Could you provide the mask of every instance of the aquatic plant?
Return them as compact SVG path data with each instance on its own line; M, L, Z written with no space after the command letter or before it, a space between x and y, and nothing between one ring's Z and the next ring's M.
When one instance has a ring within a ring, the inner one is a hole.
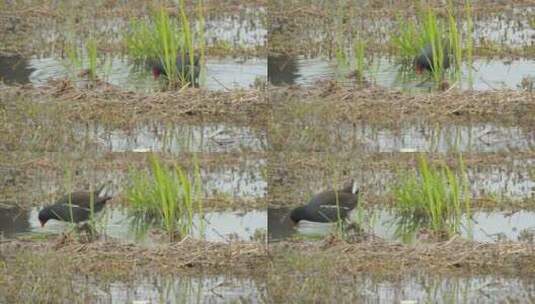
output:
M89 77L92 81L96 80L97 58L97 51L96 40L93 38L91 38L86 41L86 49L88 61L88 67Z
M462 43L463 39L457 25L457 19L454 12L452 3L450 1L447 13L447 20L440 19L432 8L420 9L415 20L410 20L406 21L398 15L398 20L400 31L390 39L394 47L398 49L402 59L401 61L404 66L409 66L413 64L413 59L421 53L423 49L428 45L431 49L431 60L430 64L432 77L437 83L443 79L445 72L444 59L448 58L453 67L453 74L456 78L460 78L460 72L463 52ZM466 16L468 24L467 37L465 44L465 52L469 52L468 58L471 58L472 44L473 46L471 33L473 30L471 16L471 7L469 1L465 6Z
M443 233L449 236L460 231L462 215L470 216L471 197L468 187L467 177L462 157L459 157L458 165L459 169L456 173L444 162L437 165L430 164L426 158L420 155L416 172L404 172L399 176L400 182L393 189L395 204L397 230L398 236L403 236L422 228L426 228L438 234Z
M83 64L82 56L74 42L71 42L66 44L65 48L65 52L67 60L68 65L70 69L73 73L77 70L82 68Z
M468 66L468 79L470 87L474 86L473 85L473 71L472 67L473 59L473 34L474 28L473 24L472 9L471 1L466 1L464 11L465 9L465 15L467 28L466 32L465 47L466 58Z
M444 74L445 67L444 65L446 56L449 56L450 48L451 45L444 45L444 40L445 32L443 23L438 20L433 10L429 8L422 14L421 21L422 19L423 37L424 45L430 45L432 50L431 63L431 72L434 79L437 83L441 80Z
M178 164L168 168L162 164L157 156L151 155L149 159L150 165L150 173L143 171L131 169L129 175L132 184L127 188L126 195L129 206L133 211L135 216L140 216L145 219L152 219L166 230L171 240L177 237L181 238L187 235L192 231L193 225L193 215L196 213L203 214L202 200L200 198L201 188L200 171L196 161L195 169L191 178Z
M198 39L197 40L192 30L191 25L186 13L184 1L179 0L179 20L171 19L166 9L162 7L153 13L150 20L134 20L130 22L131 32L125 37L127 48L127 53L139 62L147 62L154 65L159 63L164 69L169 87L181 87L195 82L195 46L195 41L199 40L198 46L200 50L200 61L202 62L204 58L204 30L203 1L199 1L198 8L198 16L201 22ZM180 62L187 62L191 66L180 65L180 70L177 70L177 59L180 58Z
M365 42L359 39L354 43L354 45L356 73L358 80L362 81L364 77L365 59Z
M64 50L66 57L66 64L68 68L75 78L76 77L82 75L87 75L91 81L95 81L97 78L97 70L99 67L99 59L98 53L97 42L95 38L92 37L87 39L83 45L77 46L76 43L72 41L67 43ZM85 68L85 73L78 75L78 72Z

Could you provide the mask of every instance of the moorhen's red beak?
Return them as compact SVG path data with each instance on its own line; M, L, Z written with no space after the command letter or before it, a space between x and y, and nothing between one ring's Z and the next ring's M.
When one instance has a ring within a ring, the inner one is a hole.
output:
M420 75L421 74L423 73L423 68L419 65L417 64L415 68L416 72L416 74Z
M160 73L157 68L152 68L152 73L155 80L159 78L160 74Z

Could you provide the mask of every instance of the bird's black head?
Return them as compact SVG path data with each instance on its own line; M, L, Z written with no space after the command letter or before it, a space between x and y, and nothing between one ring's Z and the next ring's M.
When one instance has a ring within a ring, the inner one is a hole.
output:
M40 211L38 217L39 220L41 224L41 227L45 227L44 226L48 220L55 218L56 218L55 214L52 213L50 209L51 208L46 207Z
M290 214L290 218L293 223L293 224L297 224L300 220L304 219L306 215L305 207L303 205L292 210Z

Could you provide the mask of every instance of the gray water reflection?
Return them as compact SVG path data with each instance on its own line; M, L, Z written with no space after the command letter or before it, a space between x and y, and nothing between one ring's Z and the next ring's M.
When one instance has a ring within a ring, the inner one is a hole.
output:
M535 284L527 278L491 276L456 277L424 272L404 274L399 279L379 278L374 278L372 274L361 274L353 277L351 284L358 290L354 300L360 303L478 303L522 303L530 300L535 288Z
M245 151L254 152L263 151L267 145L266 133L262 130L257 130L247 127L224 124L211 123L200 125L163 124L155 122L148 124L143 124L127 130L117 129L111 129L99 124L76 128L78 137L97 142L103 151L110 152L164 152L174 154L179 154L183 152L201 152L205 153L220 152L236 152Z
M384 126L362 121L351 124L345 123L328 123L307 116L299 120L295 120L292 124L299 126L294 128L275 128L272 143L273 149L291 149L321 151L334 151L361 150L368 152L429 152L440 153L463 152L504 152L517 150L528 151L535 148L535 131L529 127L517 126L508 126L492 123L446 123L440 124L427 121L419 121L403 123L396 125Z
M129 282L124 282L118 281L110 283L105 283L77 282L80 284L89 286L80 286L81 289L89 289L88 292L96 297L96 303L138 303L136 304L154 303L256 303L260 302L261 296L261 287L257 286L257 282L250 278L240 278L226 275L210 276L195 275L197 276L151 276Z
M519 89L524 78L535 76L535 60L525 59L503 60L505 61L495 60L475 59L471 66L464 64L461 71L461 81L455 85L463 90L470 89L480 91L504 89ZM312 87L316 82L325 80L336 79L340 82L350 84L351 80L346 77L351 71L348 67L339 67L335 62L320 58L307 59L303 57L298 57L291 61L296 67L289 82L287 74L276 79L270 75L271 82L275 84L298 84ZM436 87L428 76L418 77L410 74L406 75L401 73L401 67L392 59L380 57L373 60L369 63L364 75L367 80L387 88L396 88L406 90L427 91Z
M211 241L225 242L233 240L249 241L254 240L261 241L256 238L266 233L267 227L267 216L265 211L260 210L244 211L206 212L203 217L195 214L192 236L193 238ZM126 209L108 207L96 216L96 228L105 237L122 242L139 242L145 244L152 244L167 241L165 237L153 237L150 231L160 231L149 226L140 227L139 223L134 223L134 219ZM39 208L33 208L29 211L21 212L17 220L11 221L4 221L0 226L0 231L6 238L28 234L58 234L72 229L70 223L53 220L48 221L45 226L41 227L38 217ZM6 214L5 209L0 209L1 213Z
M220 59L207 59L205 68L206 72L206 78L200 85L211 90L223 90L237 88L248 88L254 86L256 79L267 80L267 68L266 59L258 58L254 58L243 60L228 58ZM159 89L159 81L154 80L150 70L137 68L132 65L128 60L120 57L110 56L101 59L97 72L97 76L101 79L124 89L150 92ZM29 77L29 81L36 86L44 85L50 79L62 79L67 77L71 79L77 79L77 74L80 69L73 70L66 61L55 57L48 57L46 58L33 58L29 60L28 66L34 70ZM82 61L87 63L87 59Z
M530 241L529 235L535 235L535 212L525 211L514 212L516 213L496 212L474 212L469 220L465 215L462 220L462 226L461 237L480 242L493 242L506 240L515 241ZM336 228L334 224L330 223L319 223L302 221L294 228L290 222L288 215L290 209L286 208L268 209L268 232L270 240L278 240L290 237L295 234L313 238L318 237L322 237L334 232ZM359 218L363 219L359 224L367 234L391 241L400 241L402 236L395 231L399 228L396 223L396 215L392 212L382 209L363 210L359 216L355 210L349 217L354 221L359 222ZM418 231L403 235L404 239L419 239Z

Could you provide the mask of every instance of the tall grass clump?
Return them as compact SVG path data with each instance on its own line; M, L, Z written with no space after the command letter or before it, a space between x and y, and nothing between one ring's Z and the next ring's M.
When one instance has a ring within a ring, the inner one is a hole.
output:
M405 21L405 19L399 15L397 17L397 22L399 25L400 31L394 35L393 34L392 41L393 45L395 46L401 56L403 65L411 65L415 56L417 56L426 43L424 35L420 35L420 28L418 24L413 20L409 20Z
M92 81L96 80L97 58L97 44L95 38L91 38L86 41L86 49L88 61L88 67L89 77Z
M98 53L97 42L95 38L92 37L87 39L84 43L78 46L74 41L68 42L65 47L66 64L73 77L87 76L92 81L97 80L97 70L102 62L101 60L99 64L99 57Z
M360 82L364 79L365 59L365 42L359 39L354 43L355 60L355 64L357 77Z
M83 65L83 53L82 55L79 49L73 41L66 43L65 49L64 49L67 61L68 67L74 75L75 71L81 69Z
M447 11L447 17L443 19L438 17L432 8L419 9L415 19L406 21L402 18L398 16L398 22L400 31L394 35L391 41L400 54L403 66L410 66L414 64L414 59L419 56L424 48L430 47L432 56L432 62L430 62L432 69L431 73L435 81L439 81L443 79L446 67L444 65L446 59L448 59L454 74L458 79L461 66L463 51L462 44L463 38L458 26L458 21L453 9L451 1ZM471 49L470 45L466 44L467 51Z
M395 203L398 236L403 236L422 228L431 230L436 236L444 235L449 236L460 232L463 215L470 216L471 204L471 199L465 167L461 156L458 163L459 170L455 171L445 163L437 165L430 164L424 156L419 156L416 172L406 172L400 175L401 182L393 188Z
M167 167L162 165L158 157L151 155L149 160L150 166L150 172L131 169L130 174L129 173L132 183L127 189L127 198L130 207L133 211L134 215L161 225L165 229L169 236L170 240L177 238L182 238L191 233L193 228L193 216L197 213L202 215L203 211L202 202L200 198L201 188L200 171L198 165L195 165L195 172L190 175L178 165Z
M447 48L444 44L444 35L445 35L443 23L438 21L435 13L431 9L427 9L421 18L422 22L423 32L425 44L429 44L431 46L432 52L431 72L435 81L440 81L444 72L444 60L446 56L449 56Z
M472 69L473 57L473 30L474 30L472 14L472 8L471 1L467 0L465 4L465 14L466 22L467 26L465 43L466 45L466 56L468 67L468 77L470 88L473 84L473 73Z
M177 81L176 77L180 77L176 68L176 59L178 55L179 47L179 39L175 38L179 36L180 32L177 26L172 24L167 11L162 8L154 14L154 23L157 36L157 40L159 48L159 58L165 71L169 81L172 83Z
M179 0L178 20L170 17L166 9L162 7L154 11L151 16L150 20L133 20L130 24L131 31L126 37L127 53L139 63L161 64L166 74L167 82L170 87L181 87L190 84L195 84L196 80L195 63L196 54L195 49L197 40L199 41L198 46L200 49L200 61L202 62L204 58L204 33L203 2L199 0L198 9L198 15L201 20L201 27L199 33L200 37L196 37L192 28L185 9L184 0ZM177 69L177 59L184 64L178 65L180 69Z

